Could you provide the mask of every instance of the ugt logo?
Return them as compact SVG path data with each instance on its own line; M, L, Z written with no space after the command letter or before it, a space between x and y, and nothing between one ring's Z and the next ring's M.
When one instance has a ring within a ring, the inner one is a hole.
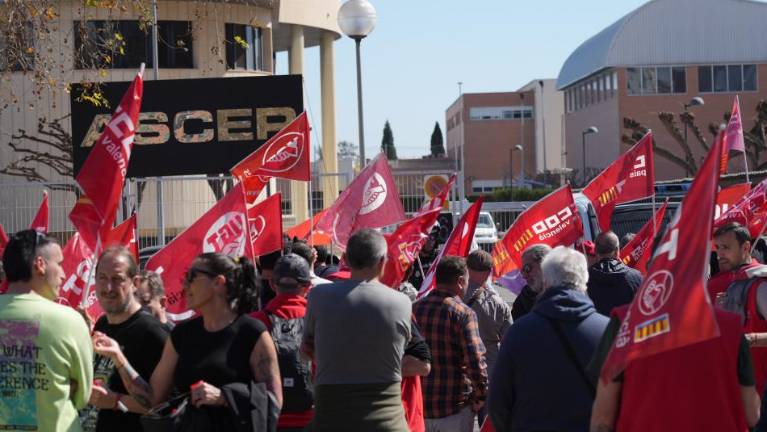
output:
M269 175L277 175L281 173L289 171L295 167L301 159L302 154L306 149L304 134L299 132L288 132L278 138L268 145L262 159L262 166L257 170L261 173Z
M216 220L211 226L204 238L203 247L203 252L216 252L231 256L242 256L245 250L246 228L246 222L245 215L240 212L228 212Z
M387 196L387 189L385 181L379 173L375 172L367 181L364 188L362 206L359 212L360 215L364 215L372 212L379 208L384 202Z

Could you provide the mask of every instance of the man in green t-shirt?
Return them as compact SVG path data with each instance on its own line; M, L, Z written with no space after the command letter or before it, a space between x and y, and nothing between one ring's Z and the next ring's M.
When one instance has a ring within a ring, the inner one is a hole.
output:
M93 374L93 352L88 330L83 318L74 310L54 302L64 278L62 266L63 257L61 248L52 238L33 230L25 230L15 234L6 247L3 257L3 263L8 283L8 292L0 297L0 431L46 431L69 432L81 430L77 410L85 406L91 393Z

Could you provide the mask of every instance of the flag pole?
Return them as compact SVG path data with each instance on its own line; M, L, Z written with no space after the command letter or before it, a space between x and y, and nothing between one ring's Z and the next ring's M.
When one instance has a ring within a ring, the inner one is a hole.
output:
M310 247L314 247L313 238L313 220L314 216L313 207L313 201L312 182L311 175L310 177L308 191L309 189L309 222L310 226L309 235L309 243Z
M751 246L751 253L753 253L757 244L759 240L765 232L767 228L767 224L764 224L764 225L759 233L755 238L754 236L753 242Z
M745 174L747 182L750 184L749 172L748 167L747 155L745 150L744 148L743 154L744 162Z
M92 264L85 282L85 286L83 289L83 293L81 297L80 303L81 309L87 310L86 303L87 305L87 299L89 295L90 282L94 275L100 252L102 246L101 243L101 237L99 233L97 236L97 243L93 255Z
M657 212L656 205L656 196L653 190L652 201L652 212L653 230L654 234L657 234L657 230L656 213Z

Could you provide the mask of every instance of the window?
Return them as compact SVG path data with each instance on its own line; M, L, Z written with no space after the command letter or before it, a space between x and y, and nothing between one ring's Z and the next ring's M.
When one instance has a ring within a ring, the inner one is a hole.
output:
M734 93L744 91L757 91L757 72L756 65L707 65L698 67L699 81L699 92L727 92Z
M642 94L656 94L657 90L656 70L653 68L642 68Z
M262 70L263 66L262 35L262 29L248 25L227 23L225 28L227 69Z
M662 94L667 94L671 93L672 89L672 83L671 68L665 67L658 67L657 70L657 93Z
M509 120L526 118L532 118L533 114L532 107L526 106L513 106L509 107L471 107L469 112L470 120Z
M94 20L85 22L75 21L75 69L108 68L118 69L131 68L138 68L143 61L149 67L153 67L151 28L141 29L138 21L110 21ZM158 64L160 68L193 68L193 42L191 21L158 21Z
M640 69L636 68L627 68L627 89L629 95L641 95L641 82Z
M618 76L617 72L613 72L612 78L613 78L612 82L611 91L611 97L614 93L618 88Z
M686 84L686 71L684 67L672 67L672 71L673 93L687 93Z
M680 93L686 93L686 73L684 67L651 67L631 68L627 68L627 91L629 95L646 95ZM617 89L617 76L613 75L613 85Z

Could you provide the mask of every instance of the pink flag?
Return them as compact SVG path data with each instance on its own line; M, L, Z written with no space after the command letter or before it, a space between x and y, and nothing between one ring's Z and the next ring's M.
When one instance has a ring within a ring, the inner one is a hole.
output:
M49 229L49 211L48 192L44 190L43 195L43 199L41 203L37 213L32 222L29 228L45 233L47 233Z
M739 103L739 98L736 94L733 104L730 118L724 133L725 152L734 151L744 152L745 150L744 138L742 122Z
M406 217L398 191L385 156L381 153L351 182L317 223L317 228L331 235L334 244L343 249L352 233L359 229L366 228L379 228L403 221Z

